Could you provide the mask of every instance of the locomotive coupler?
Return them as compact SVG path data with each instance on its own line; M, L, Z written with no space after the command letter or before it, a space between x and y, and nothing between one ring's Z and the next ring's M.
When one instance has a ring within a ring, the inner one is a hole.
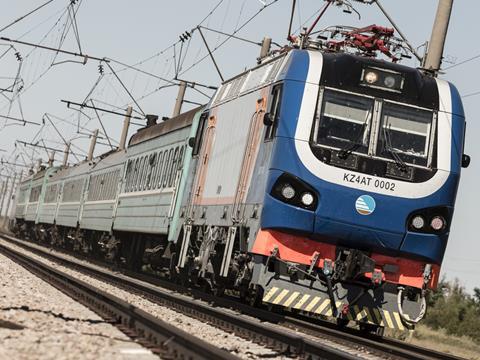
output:
M333 280L344 281L356 278L359 275L366 273L373 273L375 270L375 261L361 251L353 249L343 249L338 253L337 258L335 262L335 272L333 276Z

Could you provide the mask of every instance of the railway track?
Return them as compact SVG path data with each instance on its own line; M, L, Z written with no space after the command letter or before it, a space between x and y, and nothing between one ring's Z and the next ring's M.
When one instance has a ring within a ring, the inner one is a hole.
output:
M116 297L43 263L27 255L0 245L0 252L60 290L86 306L117 327L124 333L163 358L235 360L239 358L210 344L192 336L188 333L175 327Z
M140 293L151 301L177 310L181 312L208 322L215 326L262 344L266 344L280 352L308 358L337 359L358 359L357 353L373 354L381 358L425 360L429 359L448 360L459 360L460 358L402 342L397 340L372 336L368 337L352 329L339 330L332 324L318 320L296 318L242 304L227 297L217 297L192 289L185 290L170 282L140 274L121 274L107 269L73 260L64 255L52 253L44 247L17 239L3 234L1 238L55 261L128 290ZM354 349L353 353L338 348ZM336 349L331 343L340 345ZM321 339L330 345L322 344ZM184 295L187 291L189 296Z

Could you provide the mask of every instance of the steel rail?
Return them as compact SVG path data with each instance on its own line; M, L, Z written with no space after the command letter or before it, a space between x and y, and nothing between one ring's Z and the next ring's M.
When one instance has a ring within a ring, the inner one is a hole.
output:
M15 243L20 246L70 266L74 265L77 269L97 276L107 281L116 283L133 291L140 292L153 301L179 310L195 317L209 316L208 320L218 326L241 333L243 328L239 325L245 325L246 329L255 325L243 324L229 324L228 321L241 321L238 313L254 317L260 320L292 329L304 333L336 342L340 341L348 346L359 349L367 349L379 355L395 356L397 358L417 360L462 360L458 357L410 344L390 338L371 335L367 336L355 329L347 328L340 330L334 324L318 319L295 317L285 315L250 306L228 297L217 297L195 289L186 289L171 282L142 274L127 272L121 274L97 267L106 264L90 265L74 262L62 255L52 253L42 246L26 242L7 235L1 236ZM178 296L167 291L180 292L222 308L236 310L235 320L231 316L231 311L207 306L184 296ZM274 337L270 339L275 348L285 351L285 344L278 343L285 334L284 330L278 338ZM297 344L292 339L289 350L296 349L307 354L311 349L302 350L304 345ZM203 308L207 308L207 312L202 314ZM218 319L211 318L218 314Z
M283 354L292 354L307 358L332 360L343 359L358 360L357 356L349 353L307 338L301 335L277 327L273 327L257 320L242 316L237 312L212 306L184 295L163 289L156 285L115 272L92 265L82 263L69 259L62 255L51 253L43 247L20 240L3 234L1 238L20 246L28 250L75 269L110 283L141 294L151 301L174 309L191 316L208 322L212 325L227 331L232 332L239 336L260 344L265 345Z
M155 353L163 357L187 359L206 359L231 360L239 358L224 350L204 341L157 318L117 297L63 272L25 254L0 244L0 252L60 290L91 309L120 329L130 337L134 337L138 342L149 348Z

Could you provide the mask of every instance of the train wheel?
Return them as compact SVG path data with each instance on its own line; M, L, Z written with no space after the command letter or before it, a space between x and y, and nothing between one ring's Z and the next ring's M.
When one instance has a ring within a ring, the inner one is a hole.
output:
M257 307L261 305L263 296L263 289L257 285L252 285L254 286L250 287L247 295L247 302L250 306Z
M345 318L337 318L336 321L337 327L339 327L341 329L346 328L348 326L349 322L349 320Z
M363 323L359 323L359 328L362 333L364 333L368 335L373 335L383 337L384 333L384 327L376 325Z

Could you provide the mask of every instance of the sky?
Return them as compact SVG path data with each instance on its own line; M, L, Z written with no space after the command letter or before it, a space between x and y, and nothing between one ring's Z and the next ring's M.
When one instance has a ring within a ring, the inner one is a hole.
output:
M68 9L70 0L53 0L39 10L0 32L0 36L88 55L92 57L111 59L109 63L92 60L63 54L22 45L0 40L0 89L15 85L15 93L1 92L0 114L46 125L40 126L0 120L0 155L4 160L22 164L41 157L46 162L47 154L45 149L14 144L18 140L61 150L64 146L63 139L73 142L73 150L79 160L85 156L91 132L97 128L108 135L114 147L119 138L123 116L99 112L101 124L94 110L84 108L81 112L73 105L69 108L59 100L81 103L88 98L97 106L123 113L127 105L134 105L134 115L151 114L171 116L178 87L171 84L177 72L179 78L207 86L219 86L220 78L207 53L198 31L190 32L200 23L203 27L202 32L214 54L223 77L227 79L254 65L259 52L257 45L223 36L208 29L229 33L256 42L269 35L279 45L285 45L292 0L178 0L174 1L158 0L76 0L74 17ZM477 23L480 2L471 0L455 1L445 48L442 78L452 82L459 90L463 98L467 121L466 153L472 157L472 163L462 174L450 237L442 269L448 279L458 278L469 291L480 284L480 248L475 221L480 195L477 182L480 174L480 142L475 140L480 131L480 122L476 119L480 94L479 73L480 47L471 31L472 25ZM425 42L429 40L438 1L432 0L381 0L382 4L414 47L423 54ZM331 7L317 25L318 30L333 25L367 26L372 24L390 25L376 6L352 2L361 17L343 12L341 8ZM47 2L47 0L10 0L0 13L0 29ZM293 25L294 31L310 25L314 16L325 3L320 0L298 0ZM185 110L193 107L195 103L206 103L212 94L210 89L198 85L187 90ZM106 136L101 134L100 144L96 148L97 155L110 149ZM178 38L188 30L192 37L181 44ZM54 159L61 161L63 156L59 150ZM418 66L412 59L403 64ZM140 127L131 125L130 135ZM3 167L0 174L7 174L9 170ZM124 65L135 65L138 71ZM70 162L76 162L75 156L70 156ZM263 3L272 4L262 10Z

